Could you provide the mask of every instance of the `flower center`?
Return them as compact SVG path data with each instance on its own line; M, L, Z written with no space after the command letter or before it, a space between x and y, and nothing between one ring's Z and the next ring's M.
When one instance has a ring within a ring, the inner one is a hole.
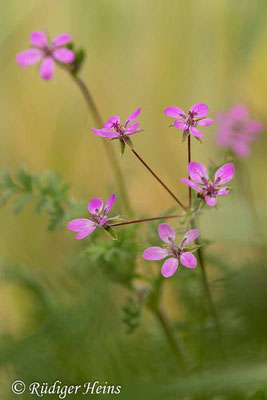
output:
M120 125L118 121L114 122L113 121L112 128L113 129L117 132L121 134L119 135L123 135L124 133L124 129L122 125Z
M187 124L190 126L195 126L196 122L195 119L194 119L197 114L197 113L189 111L187 120Z

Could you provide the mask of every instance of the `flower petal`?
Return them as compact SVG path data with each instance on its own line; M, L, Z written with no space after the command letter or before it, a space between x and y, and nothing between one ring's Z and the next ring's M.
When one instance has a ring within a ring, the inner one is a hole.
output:
M209 126L213 123L213 119L209 118L203 118L205 119L198 120L196 123L197 125L202 126Z
M120 117L115 115L116 116L113 116L108 120L105 122L104 127L105 128L113 129L113 124L120 124Z
M32 48L33 49L28 49L17 54L16 59L16 60L20 67L26 67L31 65L39 61L41 58L43 54L43 53L41 50Z
M260 122L259 121L255 121L251 120L252 121L248 121L246 125L246 128L249 133L257 133L263 130L264 129L264 125Z
M160 247L154 246L156 247L151 247L146 249L143 253L143 258L147 259L148 260L160 260L164 258L169 254L167 250Z
M128 127L126 131L125 132L126 135L131 135L135 133L139 126L139 125L138 121L137 123L134 123L129 126Z
M111 209L115 201L115 194L112 194L108 199L105 204L104 210L104 214L107 214Z
M181 178L181 181L187 185L188 186L199 192L203 191L202 190L202 188L196 185L197 184L192 181L192 180L185 178Z
M215 206L217 202L217 201L216 197L209 196L205 196L205 200L208 205L211 206Z
M48 40L47 36L44 32L38 31L33 31L30 35L30 41L34 47L35 46L42 48L46 47L48 44Z
M101 128L103 129L92 129L92 132L98 135L99 136L111 139L114 138L116 138L120 136L121 135L117 132L112 131L106 128Z
M164 263L161 269L161 274L165 277L167 278L173 275L175 272L178 266L178 259L173 257L168 259L164 262Z
M98 226L102 226L107 222L108 218L107 216L103 216L105 217L101 218L98 224Z
M71 63L74 61L75 57L75 53L71 50L63 47L64 48L59 48L53 51L53 57L58 61L65 63Z
M103 207L103 203L102 199L98 198L93 198L88 205L88 209L91 214L99 214L101 211Z
M75 232L79 232L80 231L91 227L97 225L92 221L88 219L82 218L80 219L75 219L70 221L67 226L68 226L69 229Z
M197 260L195 256L191 253L190 252L186 252L182 254L180 258L180 261L185 267L190 268L195 268L197 264Z
M190 162L188 165L188 173L192 180L196 181L194 182L205 184L205 182L209 179L207 173L207 171L204 165L201 164L196 162Z
M189 129L190 134L196 137L204 137L205 135L200 132L196 127L192 126L190 126Z
M195 113L194 118L196 118L204 117L208 114L209 110L208 106L206 104L202 103L199 103L194 105L190 108L190 112Z
M188 129L188 124L186 122L179 120L175 120L174 123L175 127L180 130L183 130L184 131Z
M98 226L94 225L96 226L93 226L89 228L83 230L78 233L75 237L77 239L82 239L86 237L92 233L96 228Z
M166 108L164 112L166 115L171 117L178 118L186 119L186 115L184 111L183 110L179 108L174 106L169 106L171 107Z
M234 174L234 165L231 163L229 163L224 165L217 170L215 174L215 185L220 185L225 183L229 181L233 178Z
M175 239L175 233L174 231L169 224L165 223L161 223L163 224L159 224L158 229L158 233L160 237L164 242L169 244L173 242Z
M182 241L182 246L186 245L190 243L196 239L200 234L200 230L198 229L192 229L194 230L190 230L187 232L185 234Z
M52 45L55 47L63 46L64 45L68 43L72 40L72 36L69 34L66 33L59 35L55 37L52 41Z
M230 187L224 187L220 189L219 189L216 194L218 196L224 196L228 194L230 190Z
M125 127L131 122L136 119L139 115L141 111L141 108L139 108L127 118L125 123Z
M52 77L54 73L54 70L55 62L53 58L54 57L48 56L46 57L45 57L40 66L40 74L42 78L46 80L50 80Z
M248 118L248 113L249 115L248 109L247 107L243 105L237 104L238 105L234 105L231 110L232 117L237 120L243 120L247 118Z

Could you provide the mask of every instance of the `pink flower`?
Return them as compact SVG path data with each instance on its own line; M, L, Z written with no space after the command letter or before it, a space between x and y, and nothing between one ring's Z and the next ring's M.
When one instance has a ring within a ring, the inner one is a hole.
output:
M17 54L16 59L19 66L23 68L36 63L41 60L40 69L40 74L42 78L46 80L50 80L54 74L55 60L63 63L72 63L75 58L74 52L67 48L62 46L70 42L72 38L70 34L62 34L56 37L49 43L48 39L46 34L40 31L33 31L30 36L30 41L33 47L30 48Z
M258 133L265 128L261 122L249 119L249 112L246 106L240 105L235 105L228 111L220 113L217 117L218 128L217 133L216 142L219 146L231 148L235 154L241 157L245 157L250 155L251 151L250 146L250 142L258 139Z
M172 276L175 272L178 266L179 260L186 268L195 268L197 264L197 261L195 257L186 246L194 240L200 235L200 231L198 229L194 229L187 232L184 236L180 245L178 246L174 243L175 239L175 233L171 227L167 223L163 223L158 226L158 233L160 237L166 244L163 248L157 246L148 248L143 252L143 257L148 260L160 260L169 256L172 256L166 260L161 268L161 272L164 277L168 277Z
M134 133L141 132L139 128L139 122L132 123L138 116L141 111L141 107L132 114L127 118L125 123L121 125L120 117L116 116L111 117L104 125L104 128L100 129L92 129L92 132L99 136L111 139L119 139L127 142L127 138Z
M165 110L165 115L175 118L173 125L178 129L183 131L187 131L187 134L191 133L190 134L198 138L206 136L198 130L196 126L210 126L214 119L209 118L205 118L209 111L207 104L199 103L192 106L189 111L187 117L185 112L181 109L173 106L169 107Z
M76 239L81 239L86 237L92 233L96 228L101 227L105 228L109 226L109 220L107 216L108 213L111 209L115 201L115 194L112 194L108 199L105 204L103 213L101 213L103 206L103 201L99 198L93 198L88 205L88 209L92 216L88 219L83 218L79 219L74 219L68 223L68 228L73 231L79 233L76 235Z
M208 177L206 168L202 164L195 162L190 162L188 165L188 173L191 179L181 178L181 181L198 192L198 197L204 199L209 206L215 206L217 202L217 196L224 196L228 194L230 187L222 187L221 185L226 183L232 179L234 175L234 167L232 163L225 164L216 171L214 183Z

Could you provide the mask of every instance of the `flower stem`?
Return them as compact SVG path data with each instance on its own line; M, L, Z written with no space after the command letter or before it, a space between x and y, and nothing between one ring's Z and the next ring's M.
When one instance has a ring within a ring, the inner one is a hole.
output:
M167 317L167 316L163 310L159 308L159 309L155 310L154 312L157 319L162 328L162 329L171 348L174 354L180 368L184 374L187 372L186 362L182 351L175 337L175 333L172 326L169 321Z
M197 251L199 261L202 274L203 284L207 299L211 314L213 319L216 332L218 340L219 349L223 359L225 355L223 346L222 335L221 329L217 313L212 297L209 284L208 281L205 263L203 251L202 247L199 247ZM192 230L196 228L195 220L193 217L191 220L191 224ZM197 245L200 245L200 241L197 237L195 241Z
M188 134L188 165L191 161L191 136L192 135ZM188 187L189 191L189 210L191 210L192 198L192 190L190 186ZM190 176L189 175L188 173L188 179L191 180Z
M113 170L115 178L117 181L120 192L124 202L125 210L130 216L134 214L130 203L122 173L114 151L111 144L108 141L104 140L102 142ZM100 129L104 124L103 120L98 109L94 100L87 86L83 80L79 77L71 74L71 68L68 66L64 68L70 73L70 74L77 86L79 87L88 107L91 112L96 124Z
M157 217L142 219L128 221L112 224L108 226L120 226L125 225L138 223L152 221L156 220L169 219L174 218L178 218L181 216L177 215L173 215L175 216L167 216Z
M164 183L153 171L146 163L137 152L133 149L130 150L133 152L133 153L139 160L158 181L172 197L179 205L179 206L183 208L184 211L187 211L187 209L181 202L173 193Z

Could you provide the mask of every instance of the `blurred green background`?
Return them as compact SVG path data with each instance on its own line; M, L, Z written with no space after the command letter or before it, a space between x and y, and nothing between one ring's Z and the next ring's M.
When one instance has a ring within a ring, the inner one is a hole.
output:
M203 102L209 105L211 117L235 103L245 103L250 109L253 117L266 123L267 63L267 29L266 22L267 2L263 0L144 0L66 0L48 1L11 0L1 3L0 50L0 77L1 81L0 100L0 167L15 172L23 163L30 172L56 171L70 186L71 196L86 202L93 196L105 198L117 189L101 140L90 131L95 124L78 89L65 72L57 67L51 83L40 79L36 66L20 69L15 62L16 53L29 47L29 33L34 30L44 30L52 37L64 32L72 33L75 44L84 48L87 56L81 75L91 91L104 119L116 114L124 119L140 106L142 110L139 120L144 132L134 136L134 144L141 155L185 203L187 192L179 177L186 176L187 153L178 130L169 129L170 119L162 113L167 106L175 105L187 111L193 103ZM25 367L21 359L30 354L31 366L39 377L47 370L46 380L62 377L88 380L98 378L128 381L156 381L167 373L162 373L160 331L148 342L145 337L155 328L152 321L146 316L146 325L132 337L125 336L120 323L120 310L118 304L125 299L125 291L119 286L112 286L98 272L75 281L69 272L71 259L80 251L81 244L75 241L72 233L66 229L47 231L47 215L35 215L33 205L28 205L20 215L13 215L13 205L9 203L1 208L0 251L2 260L13 265L23 265L28 278L33 274L45 287L58 295L62 321L58 320L58 327L62 327L61 349L53 345L57 331L55 323L49 337L39 329L41 322L30 314L37 302L23 289L11 284L1 286L0 324L3 335L21 347L10 361L11 375L18 372L12 363L18 357L21 372ZM200 223L202 237L215 241L207 250L218 258L238 266L245 262L251 268L262 261L262 249L267 237L265 228L267 221L266 157L267 139L264 131L259 141L253 144L252 156L242 162L245 173L244 182L250 182L258 218L257 222L236 175L232 193L221 201L219 209L205 212ZM173 206L172 200L127 150L120 163L136 215L153 216ZM205 129L204 145L193 140L192 159L208 165L219 165L224 162L222 150L214 144L215 125ZM166 303L170 316L179 314L179 300L167 288ZM80 285L88 286L86 297L79 311L82 317L76 322L75 306L79 301ZM83 366L83 356L87 342L76 352L81 337L88 339L90 350L90 363ZM43 357L42 348L52 350L48 357ZM210 264L210 276L218 274ZM10 398L9 386L2 398ZM118 143L112 142L119 159ZM143 364L143 372L138 373L138 362ZM118 197L116 211L120 213L121 205ZM69 368L68 373L62 372L66 362ZM146 244L139 243L139 253ZM172 393L170 399L182 398ZM158 346L159 355L153 350ZM73 340L70 346L68 336Z

